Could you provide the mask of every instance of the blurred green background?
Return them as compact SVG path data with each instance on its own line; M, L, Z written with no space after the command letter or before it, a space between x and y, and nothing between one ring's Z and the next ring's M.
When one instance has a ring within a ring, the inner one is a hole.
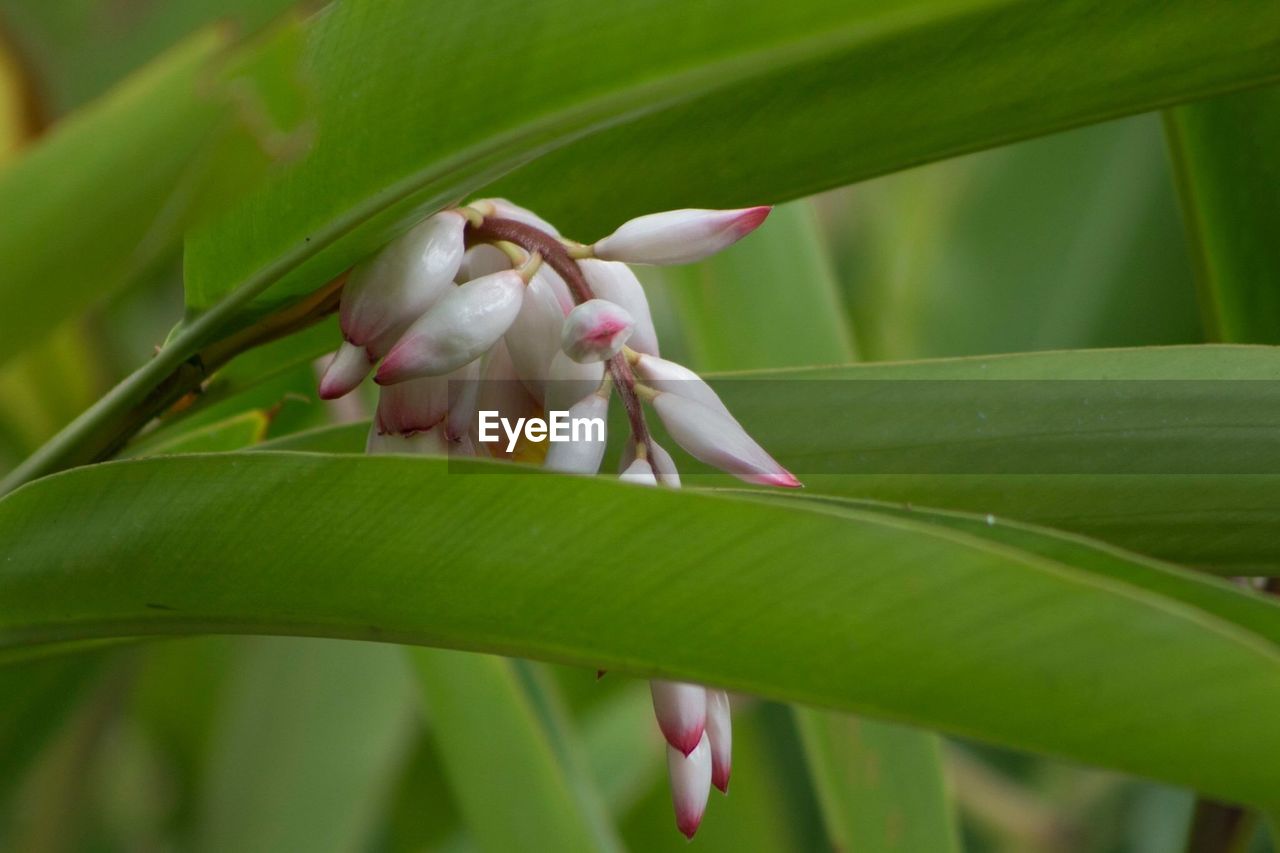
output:
M412 653L393 646L285 638L208 638L125 645L0 668L0 848L18 851L408 851L473 849L474 804L459 794L459 778L478 773L493 792L521 779L509 766L460 766L459 729L484 726L489 708L460 714L444 694L478 689L452 652ZM668 355L703 370L745 369L848 359L887 360L1062 348L1173 344L1204 340L1160 118L1148 115L1104 124L912 170L784 206L754 238L701 265L646 276ZM249 31L289 5L278 0L170 3L159 0L3 0L0 4L0 163L184 34L215 18L234 18ZM1049 760L948 740L943 754L968 850L1162 853L1181 849L1193 795ZM145 358L182 313L178 258L167 258L145 283L111 294L29 352L0 365L0 473L10 468ZM672 827L661 747L643 682L544 665L495 662L527 695L549 700L576 725L571 740L632 850L685 849ZM731 797L714 796L696 843L704 851L823 849L827 844L794 717L782 706L741 697L735 708L735 770ZM252 409L257 436L278 435L352 415L317 402L310 359L335 337L327 326L257 357L290 365L247 395L199 416L208 420Z

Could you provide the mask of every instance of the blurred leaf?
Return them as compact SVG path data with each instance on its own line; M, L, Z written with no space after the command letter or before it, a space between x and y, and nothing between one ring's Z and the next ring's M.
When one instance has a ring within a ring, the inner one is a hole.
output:
M201 79L224 44L222 34L208 30L188 40L114 90L111 95L61 124L46 140L0 171L0 206L18 212L0 232L0 256L6 272L0 280L0 362L34 342L66 316L115 291L132 278L143 275L172 254L184 223L179 209L183 202L175 187L213 129L223 109L215 100L197 95Z
M59 115L102 94L107 88L195 30L215 21L240 33L255 31L295 0L186 0L176 3L165 0L131 0L126 4L109 0L62 0L50 4L23 0L0 0L0 18L33 66L47 115Z
M1280 223L1280 201L1273 190L1280 178L1280 158L1275 151L1280 142L1280 88L1267 88L1209 100L1167 111L1166 123L1176 168L1186 222L1195 250L1205 324L1211 337L1222 341L1280 343L1280 248L1274 239Z
M1249 724L1280 705L1280 651L1264 638L1209 611L1090 570L915 520L684 491L641 489L603 480L503 472L507 466L410 458L252 452L140 460L78 469L24 488L0 501L0 540L14 542L0 577L0 635L8 645L138 633L209 631L291 632L438 644L716 684L757 694L871 713L1190 785L1224 798L1266 803L1279 790L1280 734ZM69 539L45 518L76 517L79 535ZM422 511L421 496L447 493L447 498ZM502 536L492 536L492 519L502 519Z
M186 262L189 305L206 309L234 290L247 299L278 283L268 300L276 303L317 287L423 215L560 146L500 188L563 219L571 234L590 239L628 215L666 207L776 201L964 151L1280 75L1280 9L1258 0L1224 14L1188 0L1155 11L1137 2L1098 6L1079 0L1043 7L970 0L915 0L888 8L878 2L826 2L785 9L763 1L710 3L692 12L686 3L656 2L626 12L582 0L526 4L512 1L467 9L444 3L343 2L312 20L309 45L319 136L304 159L189 242ZM476 51L472 37L487 21L519 18L503 52ZM422 50L422 33L431 32L432 50Z
M23 779L28 766L79 703L99 681L105 656L101 651L29 661L0 668L0 696L4 697L0 718L0 802L5 802Z
M880 723L868 724L848 716L810 714L796 717L812 770L832 846L836 850L879 851L956 851L960 849L941 774L938 740L907 728Z
M221 719L212 743L196 849L211 851L352 851L365 849L413 729L415 711L408 673L396 649L368 644L265 639L247 644L227 688ZM280 565L306 570L306 561L289 560Z
M641 682L628 682L625 687L597 703L582 715L580 729L595 783L614 815L620 817L630 811L645 793L652 790L660 777L665 778L665 743L657 729L648 685Z
M1060 134L893 175L833 193L818 200L862 346L873 359L901 359L1066 348L1180 343L1201 341L1189 260L1157 120L1149 115Z
M451 784L472 835L482 849L493 851L528 850L564 851L621 849L616 834L593 789L573 777L577 770L554 745L556 734L541 721L510 660L435 649L412 650L413 665L422 683L437 740Z

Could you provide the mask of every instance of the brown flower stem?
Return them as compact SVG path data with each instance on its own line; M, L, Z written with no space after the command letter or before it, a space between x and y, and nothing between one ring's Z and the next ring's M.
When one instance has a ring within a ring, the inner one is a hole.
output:
M565 246L558 238L539 229L511 219L488 217L479 223L469 222L466 228L468 243L485 243L506 242L515 244L531 254L538 253L544 262L564 279L578 305L592 299L594 295L580 268ZM635 389L636 382L630 367L623 355L619 354L608 360L608 368L624 404L632 433L636 441L646 447L650 446L650 437L640 400Z

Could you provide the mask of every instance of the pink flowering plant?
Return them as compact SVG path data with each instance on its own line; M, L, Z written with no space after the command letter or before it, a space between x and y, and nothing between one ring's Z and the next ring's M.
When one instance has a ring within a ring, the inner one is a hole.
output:
M1280 432L1280 89L1280 7L1270 0L1093 3L595 0L229 0L0 2L0 700L0 851L717 851L1263 853L1280 849Z

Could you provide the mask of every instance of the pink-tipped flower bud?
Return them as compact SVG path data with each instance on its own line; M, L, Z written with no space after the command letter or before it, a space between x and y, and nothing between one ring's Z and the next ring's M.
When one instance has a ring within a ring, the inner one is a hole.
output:
M658 340L646 294L635 274L626 264L586 258L577 263L595 297L611 302L623 308L633 318L634 330L628 343L631 348L640 352L659 355Z
M707 257L730 245L756 229L770 213L771 207L762 206L745 209L729 210L682 209L642 216L626 222L610 235L596 242L593 247L595 256L602 259L634 263L667 265L691 263Z
M374 380L383 386L422 376L437 376L455 370L473 360L492 347L506 332L519 312L523 300L524 282L517 271L506 270L476 279L454 288L407 330L380 365Z
M544 467L548 470L562 473L583 474L594 474L598 472L607 445L607 434L608 398L592 392L568 410L566 429L569 441L551 441L545 458ZM554 410L549 417L555 418ZM550 427L556 428L554 420Z
M475 402L474 384L479 375L479 361L474 361L446 375L416 378L384 387L380 390L375 419L375 423L380 433L409 434L426 431L442 425L445 438L458 439L469 427Z
M449 290L463 257L465 218L455 211L443 211L432 216L354 268L343 290L340 307L340 323L346 340L360 346L369 346L413 322ZM375 357L384 354L374 350Z
M635 321L625 309L604 299L592 299L575 307L564 321L561 336L561 345L565 353L575 361L584 363L605 361L617 354L634 332Z
M566 410L579 401L599 388L604 378L605 366L603 362L585 363L575 362L558 349L552 359L545 391L545 405L548 410Z
M713 389L699 376L693 371L679 364L653 355L642 354L633 363L633 371L645 384L656 391L669 392L692 400L732 418L731 413Z
M707 712L706 733L710 743L712 763L712 785L727 794L731 770L732 743L731 706L726 691L708 688L707 693Z
M672 747L668 746L668 773L677 827L682 834L691 840L699 827L705 811L712 780L713 765L709 740L704 734L694 749L687 755Z
M373 362L365 348L344 341L331 359L322 376L319 385L319 397L324 400L333 400L344 396L357 387L373 368Z
M651 403L673 439L694 457L750 483L796 488L801 485L800 481L778 463L751 438L737 421L722 412L675 393L659 392Z
M686 756L698 746L704 732L706 723L706 688L699 685L662 680L652 680L650 684L653 704L659 727L668 743Z

